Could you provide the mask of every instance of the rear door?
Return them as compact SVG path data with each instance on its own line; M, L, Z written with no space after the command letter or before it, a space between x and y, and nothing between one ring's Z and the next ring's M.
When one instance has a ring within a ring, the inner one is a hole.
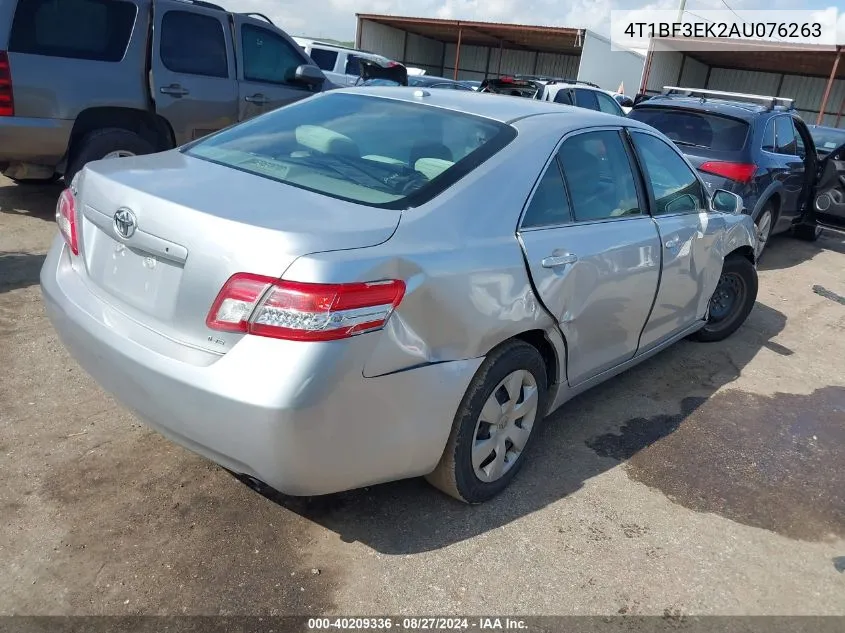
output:
M239 116L241 120L278 108L313 94L310 88L294 81L295 70L301 65L313 63L305 55L301 47L278 31L268 27L267 23L242 15L235 15L238 83L239 87Z
M238 116L238 93L232 37L227 12L172 0L159 0L155 4L151 82L157 112L172 124L178 146L237 122Z
M720 250L713 243L723 234L724 222L718 214L710 212L703 186L694 172L673 146L652 134L641 130L630 130L630 136L638 156L648 191L650 209L660 235L661 242L659 256L663 260L660 287L648 322L642 333L639 349L643 353L690 326L703 317L708 300L715 288L721 271Z
M545 306L557 319L567 342L567 371L569 384L575 386L633 357L657 290L660 266L660 243L655 225L645 212L646 203L637 181L631 157L618 128L601 128L573 133L565 138L537 184L524 213L518 233L535 287Z

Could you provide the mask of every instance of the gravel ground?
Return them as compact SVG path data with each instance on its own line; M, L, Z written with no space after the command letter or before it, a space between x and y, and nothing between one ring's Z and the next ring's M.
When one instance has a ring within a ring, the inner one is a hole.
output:
M0 558L0 614L488 614L845 614L845 338L845 242L827 234L816 244L774 238L761 263L759 300L745 326L730 341L708 345L684 342L575 400L547 421L533 458L507 493L482 507L465 507L415 479L316 499L294 499L255 492L218 467L174 445L146 428L99 389L63 350L43 312L37 279L43 256L56 231L52 216L58 187L16 186L0 177Z

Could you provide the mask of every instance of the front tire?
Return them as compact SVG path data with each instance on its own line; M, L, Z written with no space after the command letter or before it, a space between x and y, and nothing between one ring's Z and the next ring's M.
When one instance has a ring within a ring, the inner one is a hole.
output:
M730 255L725 259L719 282L710 301L707 324L691 336L692 339L704 342L714 342L724 340L734 333L746 320L755 303L758 289L758 280L756 268L748 259L740 255Z
M452 429L443 454L435 470L426 477L431 484L452 497L470 504L477 504L493 498L508 486L524 463L526 454L532 445L547 406L547 371L542 357L536 348L522 341L505 342L488 355L471 382L455 416Z

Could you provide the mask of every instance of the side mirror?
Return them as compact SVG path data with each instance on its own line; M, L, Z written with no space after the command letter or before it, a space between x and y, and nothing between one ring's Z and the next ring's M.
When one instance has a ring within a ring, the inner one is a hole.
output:
M623 107L633 107L634 103L633 99L627 96L623 95L617 95L616 100L619 105Z
M326 78L322 71L316 66L308 64L304 64L297 67L294 74L294 81L315 88L321 86L326 80Z
M742 212L744 208L744 203L742 198L738 195L725 190L720 189L715 191L711 199L711 208L715 211L728 214L738 214Z

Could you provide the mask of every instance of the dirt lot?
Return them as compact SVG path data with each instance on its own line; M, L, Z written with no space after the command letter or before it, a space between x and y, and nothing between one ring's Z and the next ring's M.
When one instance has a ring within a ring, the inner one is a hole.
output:
M509 491L484 507L466 507L413 480L307 501L259 495L222 470L149 431L100 390L64 352L43 313L37 279L44 253L56 231L52 215L58 187L18 187L0 178L0 587L0 614L318 614L484 614L664 614L845 614L845 291L845 242L828 234L816 245L775 238L762 263L759 300L746 325L727 343L708 345L684 342L626 374L578 398L549 420L533 458Z

